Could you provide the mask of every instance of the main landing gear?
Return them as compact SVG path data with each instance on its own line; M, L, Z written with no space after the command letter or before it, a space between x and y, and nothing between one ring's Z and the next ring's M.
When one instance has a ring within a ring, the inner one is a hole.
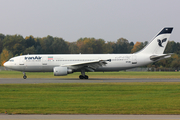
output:
M86 75L85 74L85 69L82 69L81 72L82 75L79 76L79 79L87 79L90 78Z
M79 79L88 79L88 76L86 74L85 76L81 75L80 74Z
M25 72L23 72L23 78L26 79L27 77Z

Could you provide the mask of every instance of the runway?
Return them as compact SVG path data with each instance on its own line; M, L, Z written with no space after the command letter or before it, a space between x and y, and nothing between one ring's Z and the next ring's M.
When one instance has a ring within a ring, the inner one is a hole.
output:
M120 78L92 78L87 80L87 79L70 78L30 78L26 79L20 78L0 78L0 84L27 84L44 83L113 83L130 82L180 82L180 79L136 79Z
M161 120L176 120L180 119L180 115L0 115L0 120L8 120L6 119L11 120L45 120L43 119L48 120L46 119L51 120L72 120L70 119L75 120L91 120L89 119L94 120L158 120L156 119Z

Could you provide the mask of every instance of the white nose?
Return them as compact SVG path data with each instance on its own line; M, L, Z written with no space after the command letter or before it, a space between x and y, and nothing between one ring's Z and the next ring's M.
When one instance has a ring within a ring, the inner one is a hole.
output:
M6 62L3 64L6 68L8 66L8 62Z

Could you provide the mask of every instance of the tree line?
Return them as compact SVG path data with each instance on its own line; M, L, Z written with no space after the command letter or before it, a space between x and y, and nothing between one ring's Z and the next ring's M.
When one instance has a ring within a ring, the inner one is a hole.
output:
M41 38L39 37L35 38L31 35L24 38L23 36L19 35L8 35L0 34L0 61L1 65L10 58L16 56L28 54L80 54L78 53L85 54L103 54L110 53L108 54L129 53L134 53L140 50L148 44L148 42L147 41L143 42L136 42L134 45L134 42L130 42L126 39L124 38L120 38L115 42L106 42L106 41L102 39L88 38L81 38L79 39L75 42L69 42L64 40L63 38L55 37L49 35L46 37ZM180 66L180 44L179 42L169 41L165 50L165 53L175 53L172 57L155 63L147 66L150 67L161 68L166 67L177 68L177 70Z

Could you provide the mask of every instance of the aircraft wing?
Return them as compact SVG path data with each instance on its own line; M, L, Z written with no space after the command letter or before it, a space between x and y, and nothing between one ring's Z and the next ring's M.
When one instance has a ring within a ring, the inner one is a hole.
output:
M150 59L154 61L159 60L166 58L172 57L170 56L174 53L170 53L168 54L158 55L154 55L150 56Z
M88 71L94 72L94 70L98 68L106 65L107 63L108 65L107 61L111 62L111 59L107 59L109 60L97 60L85 62L76 63L70 64L65 64L61 66L67 66L68 67L76 70L84 68L85 69Z

